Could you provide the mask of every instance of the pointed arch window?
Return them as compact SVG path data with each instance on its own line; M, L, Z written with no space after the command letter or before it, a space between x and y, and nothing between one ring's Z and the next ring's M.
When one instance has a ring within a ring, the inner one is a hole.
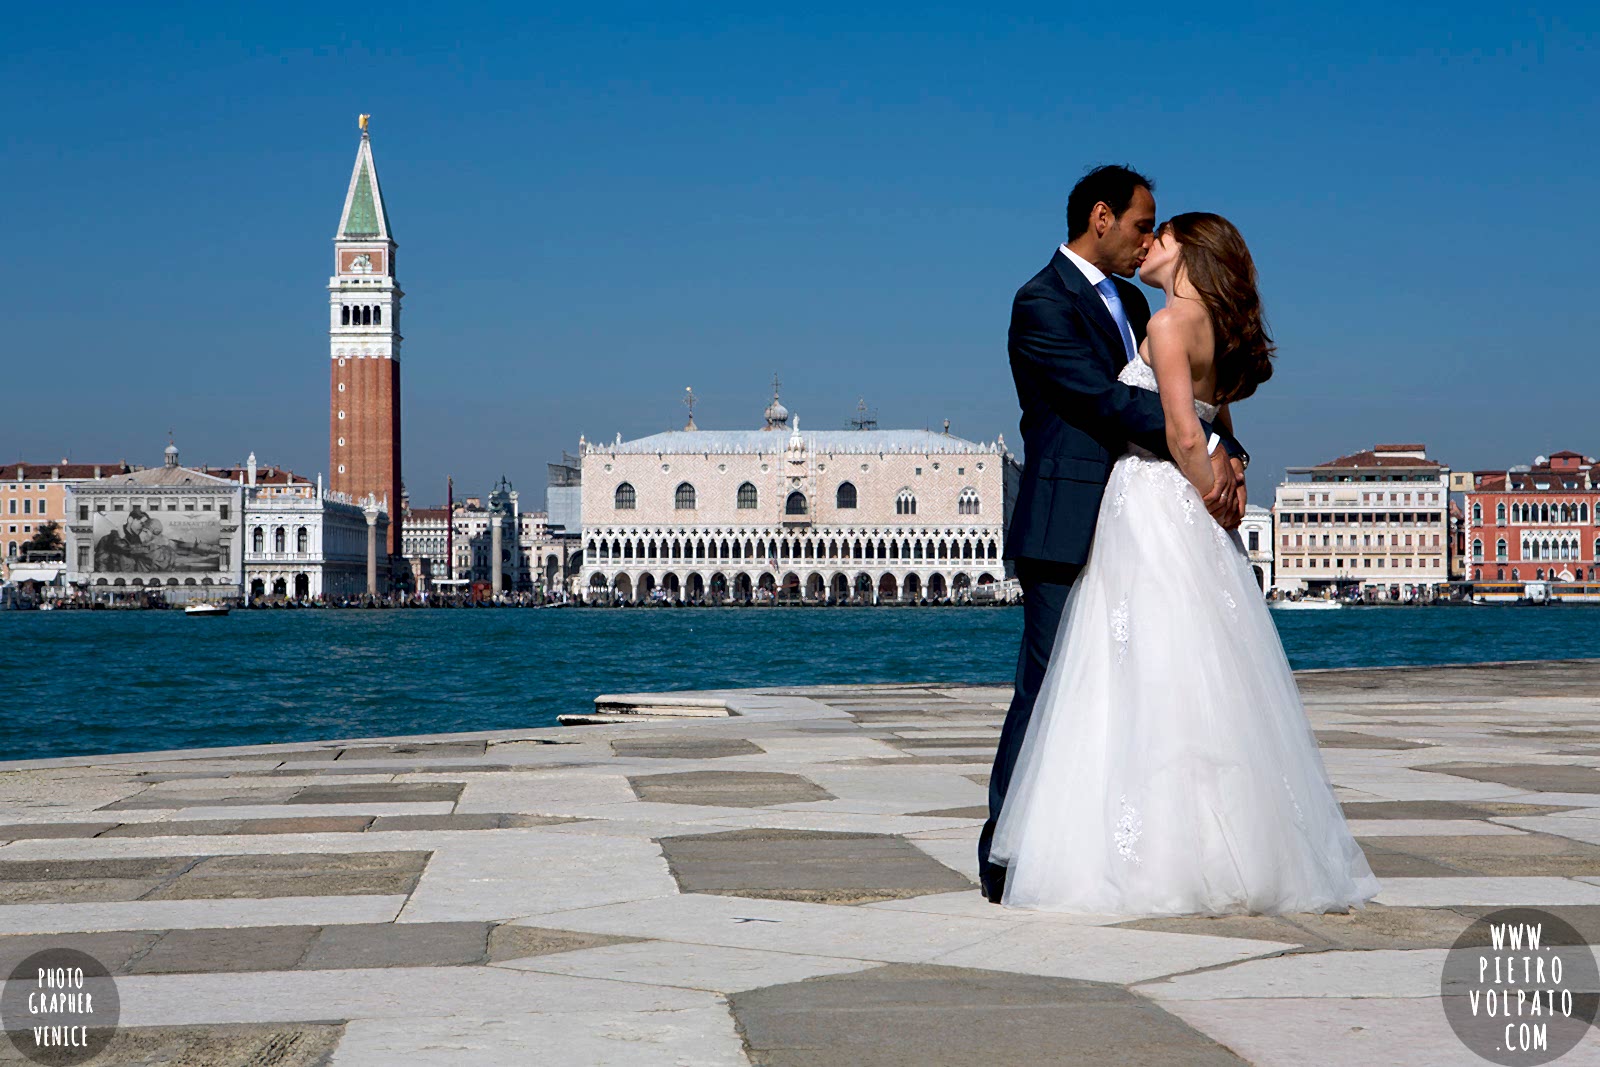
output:
M630 483L624 482L619 485L615 491L614 500L614 508L618 510L636 510L636 491Z
M739 486L737 493L737 508L742 509L754 509L758 507L758 495L756 487L751 482L745 482Z
M1474 503L1472 507L1472 520L1474 524L1481 524L1482 520L1482 507L1481 503Z
M1506 507L1504 502L1497 504L1496 513L1496 521L1497 525L1503 525L1506 521Z
M696 506L696 495L694 487L689 483L685 482L679 484L675 492L675 509L680 510L694 510Z
M958 515L978 515L980 511L980 498L975 488L967 487L960 492L958 499Z
M791 516L802 516L808 514L808 503L804 494L799 491L793 491L787 496L785 507L785 514Z
M836 491L836 509L856 509L858 505L858 499L856 487L850 482L846 481L840 484Z
M1472 543L1472 557L1475 562L1482 562L1483 558L1483 545L1482 541L1478 539L1474 539Z
M916 499L910 488L900 490L896 500L896 515L915 515L917 510Z
M1507 549L1507 542L1505 538L1499 538L1496 544L1496 560L1499 562L1504 562L1508 560Z

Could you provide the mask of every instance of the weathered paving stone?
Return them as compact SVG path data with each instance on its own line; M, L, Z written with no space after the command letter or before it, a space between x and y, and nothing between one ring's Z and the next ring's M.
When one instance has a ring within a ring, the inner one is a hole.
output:
M487 959L487 941L491 924L486 922L438 922L434 923L382 923L327 926L317 935L298 965L300 970L406 967L455 966L480 963Z
M990 783L990 773L975 773L973 774L967 774L963 776L981 786L987 787Z
M994 1064L1184 1065L1188 1067L1238 1067L1244 1060L1148 1000L1114 985L935 965L893 964L857 972L822 977L733 994L728 999L756 1066L765 1067L901 1067L938 1064L942 1067L990 1067Z
M908 750L925 749L953 749L994 748L998 739L993 737L957 737L938 736L934 737L891 737L882 739L887 743L895 747Z
M1357 839L1374 874L1380 880L1392 877L1418 878L1459 877L1473 873L1449 867L1434 861L1390 848L1387 844L1395 839L1385 837L1377 839Z
M195 862L196 857L163 857L159 858L116 858L85 860L33 860L0 862L0 904L126 901L140 899Z
M319 816L300 819L289 818L225 820L172 820L159 822L121 824L101 835L105 837L159 837L182 836L248 835L302 833L362 832L374 820L369 816Z
M1402 855L1437 864L1462 874L1507 877L1553 876L1557 877L1600 876L1600 846L1550 834L1528 833L1522 835L1489 837L1468 835L1413 836L1389 836L1361 841L1364 849L1374 842L1390 855Z
M893 835L755 828L702 835L672 836L659 841L673 875L684 892L703 893L836 904L857 904L973 888L974 882L932 858L904 839Z
M1489 782L1529 791L1581 793L1600 793L1600 769L1570 765L1491 765L1456 763L1421 766L1418 770L1441 773L1483 782Z
M286 802L292 804L410 803L437 802L456 802L465 786L459 782L397 782L393 783L353 783L345 785L309 786L298 791Z
M645 939L627 936L579 932L500 923L490 931L488 945L488 959L494 962L628 943Z
M133 1027L119 1030L92 1062L97 1065L140 1065L144 1067L325 1067L344 1033L344 1023L315 1022L311 1023L229 1024L199 1027ZM28 1063L8 1041L0 1041L0 1063Z
M215 856L203 859L191 869L143 898L154 900L260 898L293 896L398 895L410 894L431 853L419 851L349 853Z
M1119 927L1164 932L1264 940L1298 944L1315 951L1449 948L1469 925L1472 919L1449 910L1397 907L1370 904L1347 913L1314 914L1300 913L1284 916L1238 916L1149 918L1120 923Z
M380 816L373 819L368 832L435 830L478 830L529 827L584 821L580 817L549 816L515 813L453 813L436 815L410 815Z
M15 824L0 826L0 841L32 839L74 838L87 838L94 837L119 825L115 823L53 823L51 824Z
M268 927L216 928L169 930L147 951L133 961L127 971L132 974L212 973L289 970L301 959L319 933L317 926L274 926Z
M349 746L342 749L339 756L341 760L387 759L420 755L436 758L467 758L485 755L488 741L474 741L448 741Z
M709 739L675 738L664 737L657 739L619 739L611 741L611 748L616 756L650 758L703 759L762 754L763 749L748 740L734 737Z
M130 962L142 954L161 938L163 931L109 931L83 933L0 935L0 976L8 976L16 966L33 953L46 949L69 948L85 952L101 962L112 975L126 974Z
M1566 806L1525 804L1485 801L1383 801L1379 802L1350 802L1342 805L1346 818L1352 820L1381 819L1430 820L1478 820L1499 817L1544 815L1572 809Z
M913 812L908 814L915 816L949 818L968 818L987 819L989 812L987 805L972 806Z
M1321 730L1315 732L1319 747L1329 749L1364 749L1403 750L1436 746L1390 738L1365 734L1355 731Z
M1565 922L1577 932L1586 944L1593 946L1600 945L1600 905L1566 905L1562 906L1541 906L1541 910L1548 912ZM1476 920L1502 909L1494 906L1458 906L1451 910L1465 917L1464 921ZM1486 926L1478 932L1485 941L1490 937Z
M256 790L170 791L147 790L136 795L103 805L95 810L102 811L158 809L175 809L189 807L204 807L269 805L286 803L297 792L292 787Z
M833 794L799 775L777 772L688 771L684 772L629 777L629 781L636 795L643 801L714 806L759 807L780 804L835 799Z

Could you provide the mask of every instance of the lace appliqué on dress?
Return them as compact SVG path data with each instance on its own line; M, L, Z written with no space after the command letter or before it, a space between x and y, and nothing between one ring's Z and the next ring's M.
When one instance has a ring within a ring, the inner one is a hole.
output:
M1123 859L1137 864L1142 862L1134 847L1142 833L1142 821L1138 811L1127 803L1126 795L1119 797L1121 815L1117 823L1114 838L1118 854Z
M1131 633L1128 605L1128 598L1124 597L1117 609L1111 614L1111 623L1112 635L1118 645L1117 654L1117 660L1119 664L1123 662L1127 654Z

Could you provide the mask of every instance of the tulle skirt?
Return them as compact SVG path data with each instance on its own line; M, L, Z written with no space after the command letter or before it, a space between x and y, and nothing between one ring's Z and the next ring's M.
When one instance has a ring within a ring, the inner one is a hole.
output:
M991 856L1008 867L1003 904L1052 911L1138 915L1322 912L1346 910L1370 900L1380 888L1334 797L1286 657L1241 543L1210 519L1197 492L1172 465L1138 454L1122 457L1111 472L1090 557L1067 602L1051 660L998 820Z

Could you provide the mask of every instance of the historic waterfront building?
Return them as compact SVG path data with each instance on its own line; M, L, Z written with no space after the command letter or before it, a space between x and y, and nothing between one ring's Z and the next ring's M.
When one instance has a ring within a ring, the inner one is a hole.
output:
M246 591L251 599L278 598L301 600L358 596L368 592L369 569L378 573L378 592L383 591L384 569L376 566L386 538L387 516L377 509L363 507L344 494L323 488L320 479L314 484L283 468L258 468L253 453L244 468L226 471L244 484Z
M1272 512L1267 508L1252 504L1247 507L1240 526L1240 535L1245 545L1250 563L1258 584L1264 593L1273 583L1274 546Z
M1503 472L1476 472L1471 490L1466 493L1466 546L1470 579L1476 584L1548 582L1579 583L1600 581L1600 471L1594 459L1573 451L1561 451Z
M1449 468L1427 457L1424 445L1382 445L1312 467L1289 468L1287 480L1277 488L1274 509L1277 588L1287 591L1312 591L1357 586L1371 599L1429 598L1448 581L1448 518Z
M771 600L868 603L966 598L973 587L1003 579L1002 542L1020 471L1001 438L986 445L927 430L801 431L775 392L762 429L736 432L687 428L605 445L580 442L583 540L581 586L591 602L757 602Z
M386 556L400 553L401 445L400 313L403 294L396 280L394 242L366 128L366 116L362 116L360 144L335 239L335 274L329 279L331 380L329 473L331 489L343 499L375 505L389 515L384 546Z
M69 520L65 523L67 584L100 600L113 601L158 592L170 603L240 595L243 561L240 539L243 517L244 485L179 463L177 446L168 445L162 466L74 482L68 488Z
M11 580L13 565L28 555L28 545L41 528L52 523L56 524L63 540L68 519L68 490L76 483L112 474L128 473L133 469L125 463L105 464L71 463L64 459L54 464L11 463L0 469L0 545L0 581Z
M454 515L444 507L407 510L402 538L405 563L415 578L417 591L438 590L442 580L487 586L489 593L553 593L565 591L577 568L579 547L576 540L551 529L545 511L521 511L519 493L503 478L489 495L487 506L476 496L454 505ZM447 566L447 557L454 552L453 565Z

